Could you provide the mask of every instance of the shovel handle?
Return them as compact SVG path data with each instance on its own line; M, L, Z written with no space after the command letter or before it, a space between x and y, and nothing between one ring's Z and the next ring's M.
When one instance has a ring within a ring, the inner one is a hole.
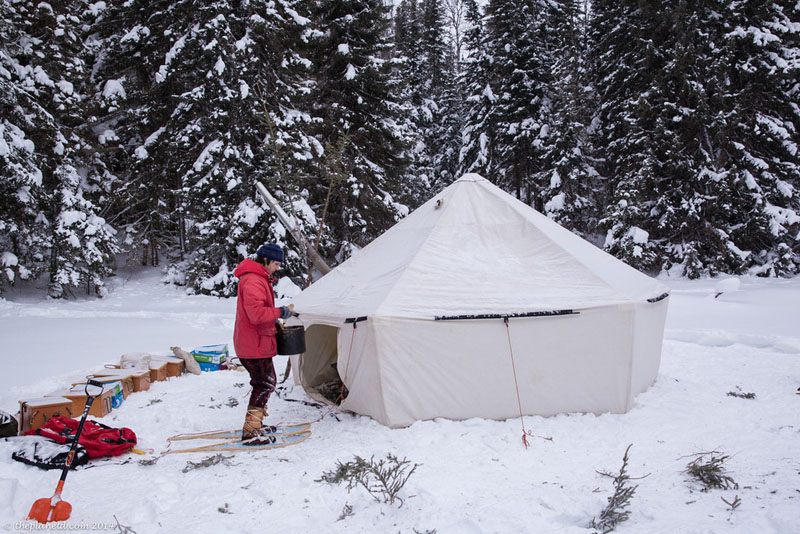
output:
M88 399L93 400L101 395L105 384L101 382L91 379L88 379L84 389L87 397L87 409L91 404ZM91 386L100 387L100 392L96 395L93 396L89 394L88 387Z
M58 485L57 494L59 494L74 459L80 436L84 427L86 420L92 404L96 397L89 394L88 389L89 385L100 387L100 392L97 396L101 395L104 387L103 383L88 378L85 390L87 398L85 407L70 448Z

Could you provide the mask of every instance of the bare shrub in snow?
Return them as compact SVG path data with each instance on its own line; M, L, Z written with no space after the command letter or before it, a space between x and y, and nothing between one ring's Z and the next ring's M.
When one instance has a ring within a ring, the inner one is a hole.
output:
M218 455L210 456L199 462L195 462L189 461L181 472L186 473L192 470L213 466L221 463L227 466L231 466L230 460L233 456L224 456L221 454L216 454Z
M724 464L730 456L722 454L718 451L702 452L693 456L696 458L688 464L685 472L702 485L702 491L707 491L711 489L738 489L738 484L727 473Z
M729 501L722 497L721 496L721 500L729 506L729 510L732 511L736 510L742 502L738 495L736 495L733 500L729 502Z
M347 503L346 502L341 513L337 521L341 521L348 517L350 517L354 515L353 507Z
M757 394L750 392L746 393L742 391L740 387L737 386L736 391L729 391L726 396L730 396L745 399L755 399Z
M354 487L361 486L365 489L379 502L394 504L397 500L402 507L403 500L397 495L420 464L413 464L405 458L400 460L390 452L385 459L375 461L373 456L368 461L356 455L353 460L345 463L338 462L335 470L325 472L318 481L333 484L347 483L347 490L351 491Z

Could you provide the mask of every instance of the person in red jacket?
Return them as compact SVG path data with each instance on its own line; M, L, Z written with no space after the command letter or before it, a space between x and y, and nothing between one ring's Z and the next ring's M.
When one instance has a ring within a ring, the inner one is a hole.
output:
M284 258L283 250L277 244L269 243L259 247L255 260L247 258L238 265L233 274L239 279L237 295L237 306L233 340L235 352L242 364L249 373L252 390L242 432L242 441L249 445L257 445L274 441L274 437L261 434L263 419L268 415L266 409L268 398L275 389L276 383L276 375L272 358L277 354L276 333L276 319L286 319L291 316L291 307L276 307L273 286L276 280L273 275L280 268Z

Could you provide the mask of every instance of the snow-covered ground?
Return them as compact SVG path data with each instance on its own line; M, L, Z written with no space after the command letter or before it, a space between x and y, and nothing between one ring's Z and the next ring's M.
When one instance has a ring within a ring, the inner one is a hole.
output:
M140 447L154 452L95 461L68 476L63 497L74 506L68 528L81 532L93 524L122 523L137 532L252 533L358 532L517 533L590 533L589 522L603 510L612 491L612 480L597 472L618 473L626 447L631 444L628 472L638 485L630 505L630 518L615 530L621 533L795 533L800 531L800 318L800 278L779 281L744 277L716 299L717 280L664 280L673 289L660 371L656 384L637 398L635 408L625 415L563 415L547 418L525 417L525 426L534 433L529 450L522 447L520 420L427 421L391 431L366 417L339 414L314 423L312 437L297 446L270 451L226 453L223 463L187 470L212 454L160 454L172 434L240 426L247 401L246 373L232 371L187 375L154 384L148 392L136 393L102 422L131 428L138 434ZM0 301L0 333L5 363L0 378L0 409L16 413L19 398L39 396L69 384L127 352L168 353L171 345L187 348L231 341L235 301L183 294L180 289L160 284L158 272L147 271L117 279L108 298L58 302L15 292ZM323 474L355 456L385 458L388 452L419 465L400 493L404 506L377 503L365 490L318 482ZM0 525L11 533L32 526L23 520L35 499L52 495L59 475L13 461L14 438L0 444ZM730 456L725 465L739 489L700 491L684 471L695 454L711 451ZM273 397L269 408L271 421L309 421L321 417L322 409ZM299 387L287 386L282 396L308 400ZM729 392L756 394L754 400L729 396ZM277 359L279 375L287 359Z

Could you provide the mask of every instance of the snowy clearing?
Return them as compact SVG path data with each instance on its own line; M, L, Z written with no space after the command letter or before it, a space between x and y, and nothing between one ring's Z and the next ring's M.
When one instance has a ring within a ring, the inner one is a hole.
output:
M673 289L658 380L636 399L636 407L625 415L569 415L524 418L525 427L534 434L529 450L522 447L520 420L425 421L393 431L365 417L340 413L313 424L310 439L286 449L224 454L218 465L189 469L212 453L157 455L168 447L167 437L179 433L240 427L247 402L247 373L232 371L187 375L152 384L151 390L134 394L101 422L134 429L147 456L132 454L91 462L68 476L63 497L74 506L69 525L119 522L138 532L307 532L496 533L519 532L587 533L612 493L612 480L597 472L618 473L626 447L632 443L628 472L637 488L630 505L630 519L616 527L619 533L795 533L800 523L800 334L796 308L800 298L800 278L785 280L742 278L738 288L715 297L718 280L662 280ZM170 346L192 347L231 341L236 301L187 295L178 288L161 285L157 271L145 271L113 283L108 298L61 302L15 293L0 301L0 328L8 366L0 381L0 409L14 413L20 398L40 396L75 381L130 351L168 354ZM51 496L60 473L44 471L11 460L14 438L0 443L0 524L15 532L31 526L23 520L35 499ZM379 503L363 489L316 481L354 456L384 458L388 452L419 465L399 494L404 505ZM702 492L684 471L695 454L712 451L731 456L724 466L739 488ZM269 421L312 421L323 415L323 409L272 397ZM301 389L285 383L280 396L308 401ZM280 377L287 358L276 359ZM755 393L754 400L727 393ZM742 503L733 509L727 504L738 496Z

